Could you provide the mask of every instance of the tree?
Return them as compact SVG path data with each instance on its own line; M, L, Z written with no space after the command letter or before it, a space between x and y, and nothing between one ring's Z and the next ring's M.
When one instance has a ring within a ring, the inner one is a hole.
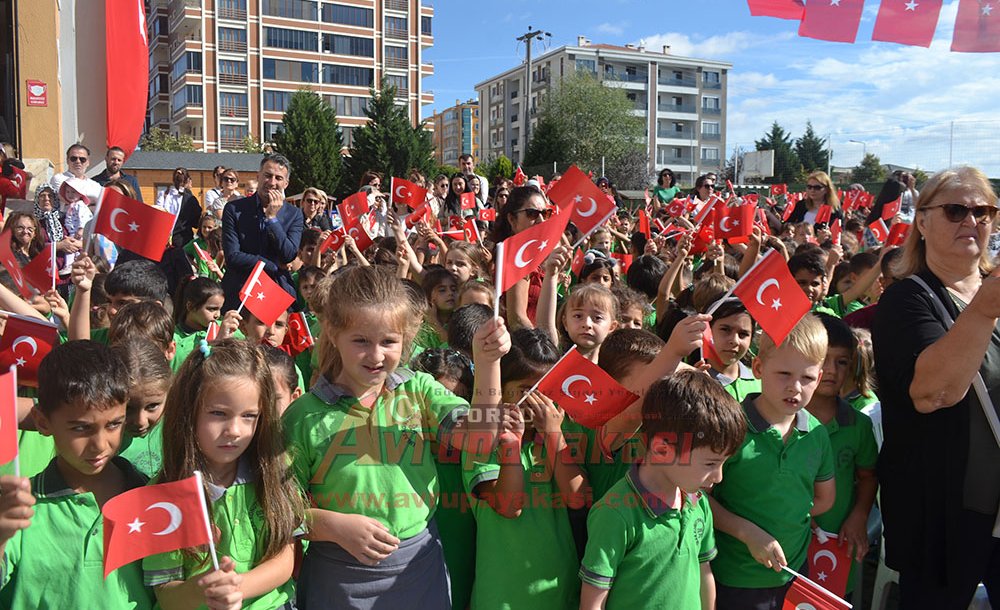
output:
M818 170L826 171L829 166L829 152L826 140L817 136L814 131L810 121L807 121L806 129L804 133L795 143L795 151L803 170L807 173Z
M366 112L368 123L354 130L353 145L350 150L350 155L345 161L345 172L347 181L344 185L344 191L351 191L359 183L364 172L371 170L381 173L384 177L384 185L393 176L406 177L413 168L428 176L438 167L433 158L433 139L422 123L414 127L408 116L407 107L395 104L397 89L384 81L379 90L372 89Z
M260 142L254 138L252 134L248 134L241 142L239 149L241 152L255 154L261 154L267 152L270 147L267 144Z
M723 172L725 180L729 180L735 183L742 182L737 174L738 170L742 168L744 164L744 160L747 150L741 146L737 145L734 148L732 153L726 163Z
M166 130L154 127L142 136L138 144L138 148L143 151L182 152L194 152L197 150L191 136L187 135L176 136L171 134Z
M643 147L633 147L622 156L606 167L606 174L618 190L642 190L649 186L653 181L649 166L649 160L647 152Z
M915 179L917 189L922 188L924 184L929 178L928 174L923 170L917 167L912 173Z
M756 151L774 150L774 171L773 182L778 183L795 182L800 176L802 172L802 166L792 146L790 135L775 121L772 125L770 131L761 139L755 142Z
M879 182L885 179L886 172L879 159L874 153L867 153L859 165L854 168L851 173L851 181L859 183L875 182Z
M281 129L273 136L273 150L287 157L291 163L292 169L289 180L289 190L295 194L310 186L317 187L328 193L335 193L343 181L343 162L342 157L343 139L334 109L315 92L303 89L296 92L292 95L284 116Z
M478 167L479 173L487 178L492 186L498 178L512 178L514 174L514 167L512 162L505 154L500 155L483 163L480 163Z
M619 175L619 188L643 188L644 184L632 183L637 176L635 164L638 150L649 167L645 151L644 120L634 114L635 105L627 97L624 89L605 86L588 72L578 72L561 80L543 102L536 132L532 142L535 146L533 161L549 164L553 161L576 164L585 170L599 171L603 157L608 176Z

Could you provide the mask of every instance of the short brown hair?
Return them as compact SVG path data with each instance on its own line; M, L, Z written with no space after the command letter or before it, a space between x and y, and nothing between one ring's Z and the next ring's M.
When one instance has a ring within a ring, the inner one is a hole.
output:
M658 435L672 434L679 438L690 437L690 448L708 447L714 452L725 455L733 455L742 444L746 433L746 421L739 403L716 381L701 371L685 370L653 383L647 392L642 407L642 429L648 441Z
M814 314L806 314L793 328L781 344L781 347L789 347L799 353L811 363L819 364L824 361L828 346L828 337L825 327ZM778 347L768 334L762 332L757 358L763 362Z
M147 339L166 351L173 340L174 324L171 316L163 305L154 301L141 301L124 305L112 320L108 333L108 339L109 345L115 345L136 338Z
M598 365L613 378L620 381L634 364L648 364L653 361L664 345L664 341L649 331L640 329L622 328L611 332L602 344L598 357Z

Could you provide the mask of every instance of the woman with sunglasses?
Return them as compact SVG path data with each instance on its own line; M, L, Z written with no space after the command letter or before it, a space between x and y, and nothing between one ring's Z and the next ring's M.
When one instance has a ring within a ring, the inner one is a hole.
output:
M928 181L916 204L915 219L893 275L909 279L894 282L880 298L872 330L884 439L878 466L886 544L886 565L900 572L900 608L911 609L967 608L980 582L985 584L994 608L1000 605L1000 539L995 537L1000 490L1000 435L1000 429L993 430L1000 398L1000 278L990 276L994 265L987 246L997 218L997 196L985 175L977 169L966 167L939 172ZM984 400L974 388L981 375Z
M495 244L530 227L543 222L551 216L552 212L546 199L537 188L525 186L512 189L505 205L499 208L495 225L490 238ZM506 320L509 327L514 330L521 328L535 328L535 314L542 284L543 274L541 267L520 281L505 293L506 305Z
M303 192L301 200L301 207L304 219L304 228L314 228L324 232L332 230L332 225L329 217L325 212L327 197L325 193L316 187L308 187Z
M676 178L673 172L668 168L664 168L659 174L657 181L657 185L653 190L654 212L668 204L680 193L680 189L676 184Z
M794 224L804 222L808 222L815 225L820 223L824 228L829 225L816 222L817 213L822 205L829 205L832 210L829 224L835 219L840 219L843 223L843 216L837 192L829 176L824 171L813 171L806 179L806 197L796 203L795 207L787 222Z

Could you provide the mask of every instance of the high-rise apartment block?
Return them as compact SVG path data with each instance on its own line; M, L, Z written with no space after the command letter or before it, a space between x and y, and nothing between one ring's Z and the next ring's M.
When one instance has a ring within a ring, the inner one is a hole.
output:
M480 129L480 112L478 100L472 99L463 103L457 100L455 105L433 115L428 121L433 130L435 150L435 157L438 163L457 166L461 155L470 153L478 160L480 149L479 135Z
M434 73L432 64L422 61L423 52L433 44L432 25L434 9L415 0L347 0L340 2L309 0L148 0L149 42L150 46L149 125L167 128L171 133L191 136L199 149L209 153L237 149L248 135L257 141L268 141L278 129L293 92L306 87L318 93L335 108L347 145L351 143L353 129L365 123L369 89L386 79L398 89L397 103L404 104L414 125L419 124L422 106L433 103L433 92L424 90L421 79Z
M605 86L623 89L635 107L633 112L645 120L650 168L656 171L669 166L681 182L690 185L699 174L722 169L726 156L726 112L727 74L733 65L724 62L675 56L666 45L654 51L640 46L618 46L592 43L580 36L576 46L564 46L547 51L532 59L529 118L533 130L541 103L548 91L563 78L578 71L586 71L600 79ZM523 125L525 120L525 67L524 63L476 85L483 124L480 133L480 145L483 158L504 154L518 164L523 158L526 147Z

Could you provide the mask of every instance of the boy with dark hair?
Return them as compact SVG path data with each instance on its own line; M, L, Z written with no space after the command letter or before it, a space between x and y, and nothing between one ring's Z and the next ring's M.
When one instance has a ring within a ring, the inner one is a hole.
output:
M103 286L108 298L108 316L112 319L125 304L143 301L156 301L170 314L172 310L172 302L170 298L167 278L156 264L145 260L134 260L118 264L107 276ZM75 287L75 297L71 308L68 335L71 340L88 339L106 344L108 340L108 329L91 329L90 322L91 292L97 269L90 257L84 256L72 264L71 279Z
M748 425L746 437L738 451L725 462L723 481L713 489L711 504L716 526L719 553L712 566L715 573L718 610L767 610L780 607L792 577L781 569L786 565L802 574L806 569L806 557L811 535L811 518L830 510L835 500L834 459L827 430L804 409L818 386L828 343L825 329L815 316L807 315L792 329L779 348L767 334L762 336L759 353L753 364L754 375L761 379L761 393L749 395L742 404Z
M131 339L140 338L149 340L162 350L168 361L173 360L177 350L173 319L163 306L159 303L154 301L142 301L126 304L120 309L112 320L106 335L108 345L114 345L123 343Z
M472 359L472 347L473 337L481 325L493 317L492 309L485 305L475 303L456 308L449 318L447 332L447 343L449 347L463 354L468 358Z
M851 271L854 276L854 282L841 294L837 294L827 297L829 282L826 262L821 251L811 250L793 255L788 262L789 269L798 284L813 303L813 311L835 316L839 318L865 307L862 300L880 274L880 267L876 263L860 272L863 268L863 262L859 262L857 266L852 266Z
M582 580L581 609L650 608L714 608L715 588L710 562L715 556L712 514L704 490L721 481L723 464L741 445L747 429L738 403L718 384L699 371L684 371L652 384L642 404L642 429L647 445L646 458L614 485L592 509L588 518L588 543L579 574Z
M145 484L146 480L125 458L116 457L125 420L130 381L126 365L108 347L91 341L72 341L55 347L40 364L38 404L34 416L40 433L53 437L57 455L45 470L29 480L10 476L0 477L0 539L3 555L0 582L12 610L46 607L78 607L143 609L153 607L153 593L144 585L140 563L129 564L103 577L103 546L101 506L112 497Z
M667 272L667 265L657 257L650 255L643 255L633 261L626 273L627 286L646 295L651 302L656 299L662 277Z

